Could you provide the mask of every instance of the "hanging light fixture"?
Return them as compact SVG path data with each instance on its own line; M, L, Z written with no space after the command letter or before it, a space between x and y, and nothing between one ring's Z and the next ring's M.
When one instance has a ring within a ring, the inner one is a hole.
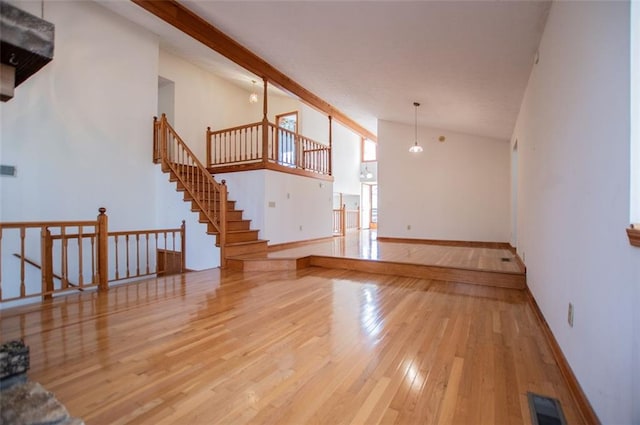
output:
M420 103L416 102L413 103L413 104L415 108L415 140L414 145L413 145L409 148L409 152L414 153L419 153L423 151L423 149L418 143L417 130L418 132L417 119L417 109L419 105L420 107Z
M249 96L249 102L253 104L258 102L258 95L255 90L255 86L256 82L255 80L252 80L253 88L253 90Z
M367 167L366 165L364 170L361 170L360 177L362 179L370 179L374 176L373 175L368 169L368 165Z

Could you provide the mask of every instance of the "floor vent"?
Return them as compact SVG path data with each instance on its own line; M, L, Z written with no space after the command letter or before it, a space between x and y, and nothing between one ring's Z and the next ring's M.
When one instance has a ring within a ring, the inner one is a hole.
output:
M528 397L532 420L532 425L567 425L559 400L556 399L528 392Z
M511 258L506 257L502 257L501 260L501 262L510 262L512 261Z

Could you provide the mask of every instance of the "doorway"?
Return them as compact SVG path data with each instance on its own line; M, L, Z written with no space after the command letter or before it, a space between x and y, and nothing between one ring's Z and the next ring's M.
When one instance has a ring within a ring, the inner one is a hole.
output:
M160 117L164 113L169 123L173 127L174 125L175 103L175 83L172 81L161 76L158 76L158 93L157 116Z

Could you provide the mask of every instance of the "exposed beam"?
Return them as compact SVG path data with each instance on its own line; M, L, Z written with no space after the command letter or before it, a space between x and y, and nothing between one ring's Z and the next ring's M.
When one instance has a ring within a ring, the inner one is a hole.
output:
M328 103L299 84L278 70L261 58L188 9L174 0L159 1L155 0L130 0L164 21L173 26L256 75L266 79L272 84L296 96L302 101L312 107L332 117L355 132L376 142L378 138L368 130Z

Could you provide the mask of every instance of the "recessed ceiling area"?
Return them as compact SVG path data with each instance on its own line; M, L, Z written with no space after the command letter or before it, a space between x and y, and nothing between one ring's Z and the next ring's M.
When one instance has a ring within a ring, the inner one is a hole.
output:
M357 1L303 1L297 2L257 1L180 1L188 8L268 62L276 68L362 125L375 133L378 119L413 125L413 101L421 102L419 125L502 139L510 139L550 6L548 1ZM247 89L250 84L249 74L195 41L152 16L131 2L103 1L104 5L159 35L163 47L228 79L246 79Z

